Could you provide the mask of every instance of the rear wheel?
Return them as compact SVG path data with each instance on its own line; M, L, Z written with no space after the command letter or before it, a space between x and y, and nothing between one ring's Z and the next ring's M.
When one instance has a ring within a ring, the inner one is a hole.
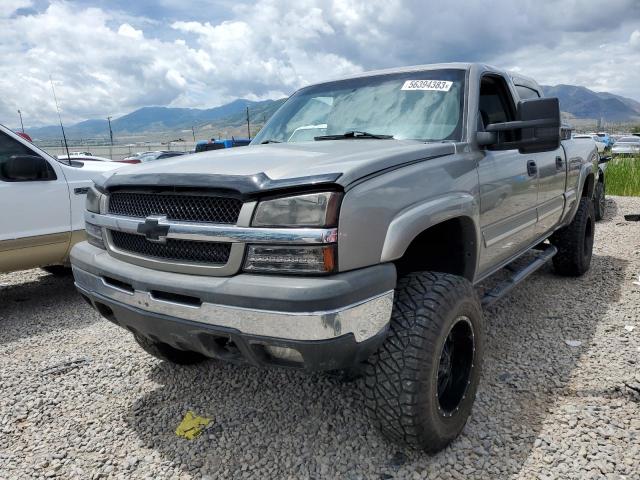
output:
M558 252L553 258L553 262L556 273L566 276L580 276L587 272L591 262L595 230L595 215L593 201L589 198L581 198L576 214L572 222L567 226L556 232L551 238L551 242L558 248Z
M173 347L167 344L150 340L145 337L138 334L134 334L134 339L145 352L161 360L176 364L187 365L196 364L207 360L207 357L197 352L180 350Z
M603 219L605 214L606 206L605 185L603 181L599 181L596 185L594 191L594 204L595 220L598 221Z
M379 351L370 359L365 374L365 386L366 406L375 423L388 438L431 452L440 451L456 438L463 428L470 414L480 376L484 332L480 302L471 284L465 278L443 273L421 272L410 274L400 279L397 286L389 334Z

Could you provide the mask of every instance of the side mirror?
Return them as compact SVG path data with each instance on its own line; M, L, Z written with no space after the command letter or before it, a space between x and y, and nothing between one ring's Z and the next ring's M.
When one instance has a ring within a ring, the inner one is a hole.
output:
M491 146L497 144L498 140L498 134L494 132L478 131L476 135L476 140L479 146Z
M540 98L524 100L518 104L516 121L490 124L485 128L485 132L495 132L499 139L492 146L496 149L504 150L517 148L522 153L533 153L556 150L560 145L561 125L559 102L557 98ZM513 132L511 138L505 139L504 132Z
M35 155L22 155L14 155L0 161L0 180L8 182L43 181L55 180L57 178L55 172L50 164L42 157Z

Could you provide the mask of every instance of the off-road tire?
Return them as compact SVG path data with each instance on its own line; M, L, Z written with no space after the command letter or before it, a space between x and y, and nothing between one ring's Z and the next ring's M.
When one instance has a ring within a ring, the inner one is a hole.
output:
M580 201L577 211L573 220L569 225L554 233L550 240L559 250L553 258L554 269L557 274L565 276L580 276L587 272L590 267L594 240L595 220L594 204L592 199L583 197Z
M444 448L459 435L470 415L481 372L484 331L481 306L478 297L471 284L464 278L449 274L429 272L419 272L406 275L399 280L395 291L394 304L388 336L378 351L369 359L365 374L365 405L373 421L387 438L429 452L435 452ZM439 399L438 378L445 344L454 326L456 330L461 326L469 329L470 346L466 344L459 350L469 352L469 373L462 381L453 383L463 386L457 394L459 402L447 411Z
M135 334L134 335L135 340L144 351L158 359L176 364L185 365L190 365L199 363L208 359L198 352L179 350L167 344L158 342L154 342L141 335Z
M72 270L70 267L61 265L51 265L49 266L42 267L42 271L43 270L53 275L59 277L64 277L72 275Z
M596 185L594 191L594 204L595 220L598 221L602 220L604 218L606 209L606 203L605 186L604 182L599 181Z

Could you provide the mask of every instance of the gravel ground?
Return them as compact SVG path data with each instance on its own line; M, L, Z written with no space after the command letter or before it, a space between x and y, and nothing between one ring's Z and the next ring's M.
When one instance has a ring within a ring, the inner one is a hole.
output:
M640 273L640 223L625 222L621 214L640 211L640 200L619 197L608 200L609 215L599 224L591 272L579 280L555 277L547 267L485 313L488 335L485 369L473 413L460 438L444 451L432 457L388 443L369 423L363 413L359 382L343 383L326 375L228 365L212 361L196 367L179 367L161 363L139 349L129 334L102 319L81 300L69 278L59 279L37 270L0 275L0 478L337 478L523 478L640 478L640 286L634 285ZM193 442L176 437L174 430L187 410L214 419L210 428ZM568 346L566 340L580 340L580 346Z

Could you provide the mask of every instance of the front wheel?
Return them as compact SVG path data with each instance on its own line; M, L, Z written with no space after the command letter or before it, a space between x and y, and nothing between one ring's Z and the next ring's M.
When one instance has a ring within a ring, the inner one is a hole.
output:
M365 372L365 390L366 406L373 420L387 437L430 452L440 451L458 436L470 415L480 377L484 337L482 312L479 300L471 284L464 278L444 273L418 272L403 277L398 281L388 337L378 351L370 359Z

